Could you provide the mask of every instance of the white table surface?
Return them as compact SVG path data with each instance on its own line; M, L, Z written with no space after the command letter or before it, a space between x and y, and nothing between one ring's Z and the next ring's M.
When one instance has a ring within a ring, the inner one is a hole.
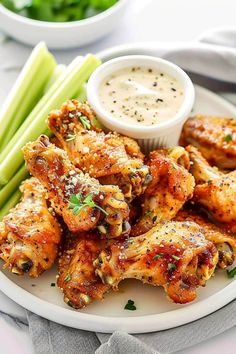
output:
M57 59L61 62L68 63L77 53L96 52L114 45L135 42L162 41L190 41L194 40L203 32L213 27L234 26L236 5L235 0L130 0L130 5L125 16L117 30L102 40L87 47L72 50L68 52L56 52ZM0 102L4 99L16 76L19 68L22 66L31 49L11 41L0 46L0 69L4 67L8 68L6 74L1 74L0 78L1 84L4 80L4 89L0 86ZM14 325L13 321L7 321L1 318L0 323L0 354L33 354L33 347L28 332L27 326L20 328ZM180 352L182 354L209 354L236 353L236 328L232 328L219 336L188 349ZM0 310L10 313L14 316L19 315L25 322L25 313L23 309L0 292Z

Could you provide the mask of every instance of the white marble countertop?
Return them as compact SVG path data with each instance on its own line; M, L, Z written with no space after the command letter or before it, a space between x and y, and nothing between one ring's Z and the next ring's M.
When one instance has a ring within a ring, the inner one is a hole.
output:
M89 46L65 52L59 51L55 53L59 62L63 63L67 63L76 55L80 53L93 52L99 51L114 45L127 43L155 41L189 41L196 40L201 33L213 27L221 26L235 26L235 0L130 0L130 5L125 16L117 30L102 40ZM4 312L12 314L13 319L0 318L0 354L33 354L33 347L28 332L28 328L22 324L15 325L14 318L16 315L26 322L24 310L0 292L0 310ZM23 64L31 49L13 41L4 41L0 46L0 103L2 102L14 81L19 69ZM183 354L220 354L224 352L228 354L235 353L236 343L236 328L233 328L218 336L189 349L180 352Z

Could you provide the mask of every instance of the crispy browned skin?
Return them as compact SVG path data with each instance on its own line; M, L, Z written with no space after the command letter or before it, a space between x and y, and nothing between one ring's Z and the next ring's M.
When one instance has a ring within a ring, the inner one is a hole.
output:
M53 212L48 209L46 197L46 191L36 178L30 178L24 182L21 188L23 194L21 200L9 214L5 216L0 224L0 257L5 261L4 268L8 268L12 272L21 275L25 273L32 277L38 277L44 271L51 267L58 253L58 248L61 238L61 228Z
M233 264L233 263L236 258L236 239L233 235L228 233L228 232L212 223L208 220L206 216L200 215L194 210L187 208L189 209L180 210L176 216L175 216L174 220L179 221L193 221L199 225L204 229L204 235L206 239L214 243L219 253L219 257L218 266L223 269Z
M96 273L100 276L104 283L109 285L116 289L120 281L127 278L134 278L155 286L163 286L169 298L176 303L186 303L195 299L196 295L196 288L199 286L204 286L206 282L212 275L218 260L218 253L213 243L207 240L201 232L201 227L192 222L181 222L171 221L163 224L159 224L147 233L138 237L130 238L126 241L115 241L112 245L101 252L98 258L94 263L97 269Z
M191 144L198 148L199 150L209 163L223 169L236 169L236 119L198 115L188 119L184 125L180 140L180 145L187 146L185 145Z
M194 192L193 201L203 206L213 218L217 222L221 223L223 227L233 233L236 233L236 206L235 202L236 198L236 171L233 171L227 174L222 173L215 167L211 167L196 148L191 145L186 148L189 153L191 163L191 172L195 178L196 184Z
M130 229L128 221L129 212L129 208L120 189L116 186L109 185L103 186L95 179L75 168L70 161L66 152L52 144L46 136L40 136L37 141L27 144L23 149L24 156L26 163L28 169L33 176L37 177L47 190L50 200L55 211L62 216L70 231L75 232L80 232L87 231L96 227L109 238L117 237L121 235L129 233ZM92 201L96 203L103 211L96 207L87 205L78 212L69 208L70 204L71 196L76 194L80 194L83 203L87 196L92 196Z
M67 239L66 246L61 256L60 254L58 265L59 267L59 275L57 283L63 292L64 294L64 301L70 306L74 308L82 308L90 304L94 300L101 300L109 289L109 285L103 284L100 278L95 275L95 270L93 263L102 249L105 247L105 241L100 239L97 235L82 236L74 235Z
M111 133L106 134L94 125L95 117L88 104L78 102L76 99L63 104L60 110L53 111L48 118L48 124L51 131L55 134L64 150L66 150L72 163L85 173L89 173L90 177L98 178L101 184L113 184L119 186L124 194L125 198L130 201L137 196L143 193L150 179L149 171L148 167L144 165L143 161L144 157L138 145L134 140L127 137L123 137L115 133ZM84 118L86 119L87 125L82 124Z
M150 169L150 171L153 179L140 199L140 203L142 206L142 215L137 224L132 227L131 234L133 237L144 233L148 231L159 222L165 220L171 220L187 200L192 197L194 186L195 185L193 176L188 172L187 168L189 168L189 158L184 148L180 147L173 147L175 148L161 149L151 152L146 162Z

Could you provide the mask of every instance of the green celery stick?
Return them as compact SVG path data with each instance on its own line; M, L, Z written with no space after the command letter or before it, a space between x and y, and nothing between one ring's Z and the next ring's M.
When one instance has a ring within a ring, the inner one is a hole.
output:
M0 209L0 221L1 221L3 217L7 214L8 214L9 210L15 206L19 200L21 196L21 193L19 189L17 189L8 200L3 207L3 208Z
M53 85L64 72L66 68L66 65L62 64L58 64L55 68L53 73L52 75L47 83L47 84L44 90L44 93L46 93Z
M0 189L0 209L3 208L4 205L9 198L20 186L23 180L25 180L28 176L29 178L29 173L26 168L25 163L24 163L17 172L5 186L4 185L2 189ZM51 136L52 134L52 132L48 129L43 133L46 135Z
M48 101L58 89L59 86L62 85L66 78L66 75L70 73L69 72L73 71L76 66L78 66L78 61L82 60L82 57L77 57L70 65L66 70L52 85L45 94L22 124L15 134L14 136L8 144L0 154L0 165L8 156L10 152L14 147L15 141L18 141L38 114L40 114L40 113L46 105ZM1 181L0 184L2 184ZM46 115L45 118L46 120ZM41 133L40 131L39 134Z
M43 90L48 80L56 67L56 63L54 57L48 51L45 44L42 42L35 47L21 72L0 111L0 146L2 150L5 147L21 124L42 96L43 94Z
M21 167L8 183L0 190L0 210L4 205L5 203L8 199L11 194L18 188L21 183L29 174L27 170L25 165L22 165Z
M29 174L26 168L25 164L23 164L17 172L6 185L1 188L0 189L0 210L4 205L4 204L8 199L10 195L12 195L15 190L19 187L21 183ZM59 77L63 72L65 70L66 66L61 64L62 65L57 65L53 73L51 78L49 80L47 85L44 91L49 90L49 89ZM43 133L49 136L51 135L51 131L47 129L47 131Z
M87 100L86 87L87 87L86 82L85 84L81 86L80 90L76 93L76 99L81 102L85 102Z
M18 130L11 141L0 155L0 184L6 184L11 178L23 162L23 157L21 149L27 142L34 140L47 129L46 119L51 110L59 108L65 100L73 98L80 88L100 63L100 60L91 54L87 54L83 59L77 58L68 66L64 72L55 83L48 91L39 102L29 116Z

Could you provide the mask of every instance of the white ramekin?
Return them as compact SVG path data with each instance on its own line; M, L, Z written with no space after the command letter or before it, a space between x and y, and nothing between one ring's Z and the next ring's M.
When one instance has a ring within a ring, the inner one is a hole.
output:
M141 147L146 152L152 150L158 146L170 146L177 145L183 124L188 117L193 107L195 95L194 87L189 77L181 68L174 64L163 59L150 56L138 55L131 55L116 58L106 62L96 69L89 79L87 87L87 95L88 101L103 125L110 130L118 132L122 134L136 139ZM183 88L184 98L181 108L174 117L165 122L150 126L146 126L127 123L114 118L102 107L98 94L99 88L104 79L109 76L114 72L123 68L132 67L134 66L138 66L158 69L170 75L179 81Z
M7 34L21 42L31 45L36 45L39 41L44 41L50 49L61 49L75 47L79 47L95 41L111 32L118 25L126 10L128 4L128 0L119 0L115 5L97 15L80 21L62 22L50 22L31 19L17 14L9 10L0 4L0 28Z

